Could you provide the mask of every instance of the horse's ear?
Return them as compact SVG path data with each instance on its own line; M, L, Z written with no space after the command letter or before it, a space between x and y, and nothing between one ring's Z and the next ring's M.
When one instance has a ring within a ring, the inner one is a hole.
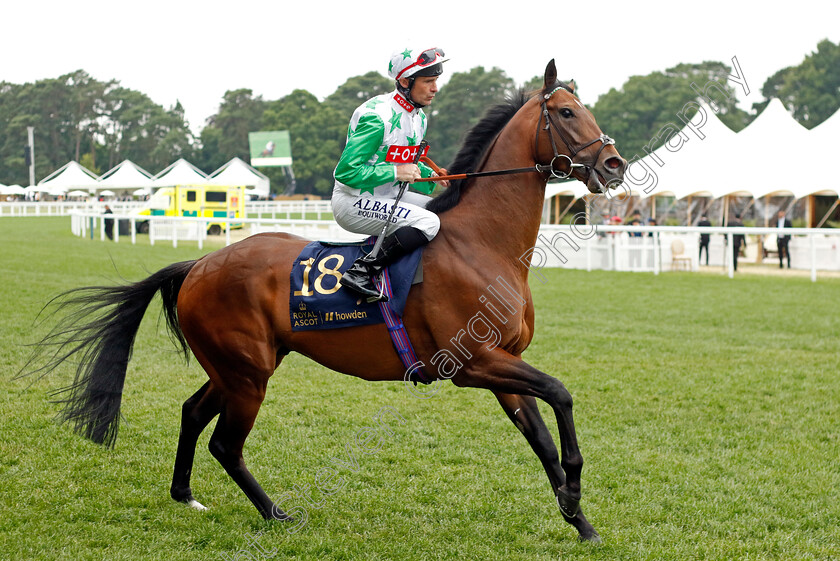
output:
M576 88L576 84L573 78L568 83L569 88L571 93L574 93Z
M553 88L556 82L557 78L557 72L554 59L551 59L547 66L545 70L545 79L544 86L546 89Z

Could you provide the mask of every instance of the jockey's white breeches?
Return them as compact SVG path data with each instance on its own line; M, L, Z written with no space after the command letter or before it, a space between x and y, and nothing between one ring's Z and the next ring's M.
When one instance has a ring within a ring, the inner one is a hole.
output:
M379 236L395 202L395 198L379 197L366 193L356 196L337 187L333 191L331 203L336 222L346 230L356 233ZM426 204L433 198L406 190L397 206L387 230L386 235L404 226L411 226L421 231L430 240L435 237L440 227L440 220L436 214L425 209Z

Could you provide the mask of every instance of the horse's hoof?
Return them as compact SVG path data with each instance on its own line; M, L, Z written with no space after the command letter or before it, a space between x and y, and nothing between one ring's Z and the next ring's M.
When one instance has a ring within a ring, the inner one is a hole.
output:
M171 494L172 498L178 502L184 503L191 508L200 511L206 511L209 509L200 503L192 496L191 492L187 491L186 493L178 493L172 492Z
M559 489L556 496L557 503L562 515L567 519L574 519L580 511L580 502L579 498L575 498L566 493L563 489Z
M580 534L579 538L581 542L586 542L594 544L599 544L603 542L598 532L593 529L592 528L591 532L587 532L586 534L582 533Z
M206 511L209 509L197 501L193 498L192 498L185 502L188 506L199 511Z
M269 514L264 516L265 520L275 520L287 522L293 522L297 520L290 515L286 513L281 509L274 504Z

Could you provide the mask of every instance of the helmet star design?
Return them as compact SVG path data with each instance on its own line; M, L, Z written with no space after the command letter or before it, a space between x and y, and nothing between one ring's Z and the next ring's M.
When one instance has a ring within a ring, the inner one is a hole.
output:
M391 55L388 72L389 76L395 80L421 75L436 76L442 74L442 68L441 63L445 62L443 49L437 48L432 48L421 51L417 56L413 55L416 51L406 48L401 50L396 51Z

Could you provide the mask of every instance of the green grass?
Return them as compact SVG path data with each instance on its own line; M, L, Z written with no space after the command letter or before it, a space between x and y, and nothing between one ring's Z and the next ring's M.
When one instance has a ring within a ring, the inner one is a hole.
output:
M201 514L168 498L181 404L206 380L196 363L184 367L158 321L158 304L153 305L139 333L123 399L124 422L114 451L87 442L53 421L57 408L48 395L72 379L69 367L37 381L12 379L27 357L26 345L45 332L32 324L43 303L61 290L77 286L139 279L169 263L201 255L194 244L178 247L105 243L72 237L68 218L5 218L0 221L0 357L5 367L0 392L0 559L121 560L274 559L502 559L533 560L840 559L840 386L838 281L772 277L668 273L659 275L549 270L546 284L532 282L537 308L537 335L525 359L563 381L573 394L578 435L584 457L583 508L605 541L600 546L578 543L575 531L562 521L539 461L488 392L446 386L434 399L416 400L399 383L368 383L331 372L298 355L289 357L274 377L257 423L246 445L246 461L272 498L316 482L318 471L346 453L344 448L384 405L392 407L406 419L374 454L358 455L359 471L339 470L344 487L328 497L312 491L321 508L308 507L308 524L292 535L282 523L266 523L206 450L209 430L201 438L193 474L193 492L211 510ZM544 406L543 413L556 435L554 418ZM264 554L247 540L256 533Z

